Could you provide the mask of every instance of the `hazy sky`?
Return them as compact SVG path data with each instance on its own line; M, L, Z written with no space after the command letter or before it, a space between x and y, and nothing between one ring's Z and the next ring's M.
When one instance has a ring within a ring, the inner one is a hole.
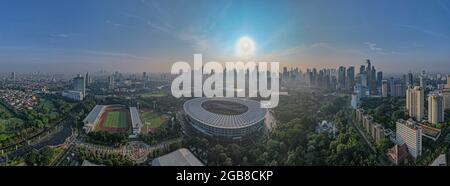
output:
M450 0L356 0L352 1L338 0L315 0L275 1L250 0L232 1L168 0L162 1L136 0L3 0L0 3L0 71L51 71L66 72L108 70L147 72L169 71L172 64L177 61L192 62L194 53L202 53L206 61L214 60L218 61L235 60L235 43L240 37L247 36L253 39L256 44L255 60L277 61L285 65L302 67L333 67L363 64L365 58L370 58L377 68L386 72L426 70L431 71L450 72Z

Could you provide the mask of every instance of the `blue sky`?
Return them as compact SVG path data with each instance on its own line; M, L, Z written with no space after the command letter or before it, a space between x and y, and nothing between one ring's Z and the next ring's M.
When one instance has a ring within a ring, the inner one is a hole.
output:
M287 66L310 67L332 67L353 65L358 66L363 63L365 58L370 58L378 69L388 72L402 72L423 70L441 72L450 72L450 0L352 0L306 0L284 1L255 0L233 1L169 0L163 1L139 0L1 0L0 8L0 71L49 71L68 72L105 70L136 71L169 71L171 64L177 61L193 61L193 53L202 53L206 61L227 61L236 60L234 49L236 41L242 36L252 37L256 44L255 60L277 61Z

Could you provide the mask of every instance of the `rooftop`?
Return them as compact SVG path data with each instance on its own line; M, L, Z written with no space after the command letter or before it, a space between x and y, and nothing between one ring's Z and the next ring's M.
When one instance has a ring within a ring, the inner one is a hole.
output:
M189 150L185 148L182 148L175 151L157 158L153 159L152 164L152 166L203 166L203 162L202 164Z
M429 165L431 166L445 166L447 165L446 156L445 154L442 154L438 156L432 163L432 164Z

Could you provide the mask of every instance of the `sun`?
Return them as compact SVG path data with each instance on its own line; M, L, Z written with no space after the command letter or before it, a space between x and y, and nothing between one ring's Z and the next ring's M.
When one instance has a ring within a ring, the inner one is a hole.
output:
M253 56L255 49L255 44L253 40L251 38L247 37L241 37L238 41L236 45L236 50L237 56L242 57L249 57Z

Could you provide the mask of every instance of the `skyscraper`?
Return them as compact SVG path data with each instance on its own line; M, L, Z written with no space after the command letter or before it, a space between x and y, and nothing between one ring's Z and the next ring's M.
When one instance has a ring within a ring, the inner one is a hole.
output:
M371 88L369 87L371 87L371 82L372 74L371 76L372 68L371 63L369 59L366 59L366 65L367 63L366 71L367 87Z
M366 72L368 76L369 78L370 76L370 75L372 68L371 64L370 59L366 59L366 64L367 64L366 68Z
M114 76L109 76L108 79L109 89L114 89L115 87L115 81Z
M447 78L447 87L446 88L450 89L450 75L448 75Z
M78 74L77 77L73 78L73 90L78 91L79 91L84 95L82 96L86 96L85 91L85 78L80 74Z
M338 82L339 88L344 88L345 86L345 76L346 78L345 71L346 71L345 67L341 66L340 66L338 70Z
M392 97L397 97L395 90L395 82L394 77L390 77L389 80L388 85L389 83L389 95Z
M430 93L428 96L428 122L434 124L444 122L444 106L443 99L442 95L440 95L436 93Z
M365 70L365 65L361 65L360 68L359 74L360 73L361 74L366 73Z
M410 73L408 73L406 81L406 86L413 86L414 84L414 80L413 75L410 71Z
M89 86L90 82L91 83L89 74L90 73L86 72L85 77L85 86Z
M388 81L386 80L382 80L381 89L381 96L383 97L387 97L388 95Z
M346 86L347 90L353 90L353 88L355 84L355 68L352 66L350 66L347 70L347 75Z
M412 87L414 86L409 86L407 90L406 91L406 109L408 113L409 116L416 119L416 121L421 121L424 116L424 92L422 88L418 86Z
M394 97L405 97L406 93L405 86L402 84L396 84L393 86L394 90L393 88L393 93L391 93L391 96Z
M381 71L377 72L377 84L380 85L381 85L383 78L383 73L384 72Z
M373 66L372 65L371 76L371 80L372 82L376 82L376 73L377 75L375 67Z
M11 81L15 82L16 80L16 74L17 73L13 72L11 74Z
M147 74L148 73L144 72L142 74L142 80L145 80L143 81L147 80Z
M442 90L442 93L444 105L444 109L450 109L450 75L448 75L447 78L447 83L446 87Z
M420 75L419 79L420 77L420 79L419 83L420 87L425 88L426 86L426 80L424 76L422 75Z
M360 75L361 85L366 88L367 88L368 84L367 79L367 74L365 73L361 74Z

